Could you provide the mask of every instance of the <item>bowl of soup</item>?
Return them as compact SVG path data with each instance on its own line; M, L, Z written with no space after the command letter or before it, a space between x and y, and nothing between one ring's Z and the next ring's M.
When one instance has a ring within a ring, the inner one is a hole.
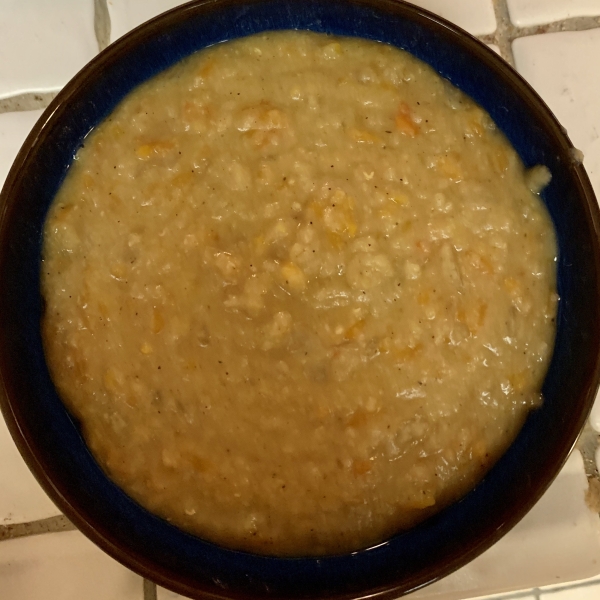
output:
M192 597L323 597L399 596L439 579L485 550L527 513L560 470L587 417L598 383L598 208L579 156L549 110L525 82L486 46L436 16L399 1L194 2L152 20L109 47L69 83L39 120L20 153L2 191L0 345L4 415L22 454L48 494L85 534L123 564L169 588Z

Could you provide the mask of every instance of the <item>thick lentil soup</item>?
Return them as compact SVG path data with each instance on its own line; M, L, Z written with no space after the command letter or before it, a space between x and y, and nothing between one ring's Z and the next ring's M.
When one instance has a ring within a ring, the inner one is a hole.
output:
M536 192L548 176L542 167L529 173L484 110L418 60L394 47L358 39L340 39L304 32L279 32L237 40L195 54L132 92L85 142L51 208L45 229L42 280L47 307L43 324L46 353L58 392L80 422L90 448L110 477L142 505L179 526L222 545L268 554L316 555L362 548L424 519L473 487L513 440L529 411L540 403L540 388L552 350L557 299L555 288L555 239L551 222Z

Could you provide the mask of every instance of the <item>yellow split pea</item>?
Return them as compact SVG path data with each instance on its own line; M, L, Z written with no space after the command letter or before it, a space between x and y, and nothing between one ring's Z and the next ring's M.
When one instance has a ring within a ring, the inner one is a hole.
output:
M218 45L192 56L133 91L93 133L78 154L51 209L45 229L42 281L47 307L43 325L46 352L55 383L67 406L81 421L88 444L104 470L138 502L182 528L226 546L267 554L315 555L363 548L426 518L470 489L510 444L528 412L540 402L540 389L552 348L556 307L554 231L537 193L549 174L541 167L529 173L486 113L413 56L383 44L298 32L278 32Z

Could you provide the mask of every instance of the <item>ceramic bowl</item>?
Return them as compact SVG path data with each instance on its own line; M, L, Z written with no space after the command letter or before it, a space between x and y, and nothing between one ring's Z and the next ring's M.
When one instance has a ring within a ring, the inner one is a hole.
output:
M189 596L207 598L393 598L433 582L470 561L500 538L528 512L558 473L575 442L593 402L599 376L600 296L599 211L585 172L564 131L537 94L495 53L460 29L427 12L396 0L205 0L184 5L136 29L107 48L66 85L39 120L18 155L0 197L0 365L3 413L18 447L35 476L55 503L89 538L124 565L162 585ZM39 278L42 228L47 210L85 136L137 85L195 51L218 42L262 31L293 28L362 37L395 44L426 62L485 108L519 153L526 166L545 164L554 176L542 195L554 222L559 243L558 286L560 297L554 355L543 388L544 406L530 415L515 442L475 489L464 498L418 526L374 547L349 554L316 558L273 558L228 550L185 533L141 508L104 475L85 445L78 426L62 404L51 381L42 348L40 321L43 309Z

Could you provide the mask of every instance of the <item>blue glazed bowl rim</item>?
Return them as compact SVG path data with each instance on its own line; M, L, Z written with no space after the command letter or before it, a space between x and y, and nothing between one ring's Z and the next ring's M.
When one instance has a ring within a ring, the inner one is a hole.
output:
M85 508L80 491L65 488L49 468L20 411L18 399L9 392L10 383L2 370L2 383L7 393L1 398L1 406L10 430L27 463L44 488L59 507L87 536L116 559L141 574L181 593L198 597L237 598L256 597L256 585L245 588L241 585L227 589L227 581L194 580L178 574L176 566L167 567L150 559L140 550L124 543L113 524L96 522ZM552 469L543 475L521 504L472 539L470 544L439 561L434 567L397 581L387 580L378 583L374 567L362 585L321 590L326 596L343 598L374 597L396 597L428 584L448 574L484 551L515 525L543 494L561 468L574 445L591 407L600 376L600 368L597 357L579 413L572 419L555 452ZM176 8L142 25L111 45L86 66L57 96L34 127L16 159L0 197L2 237L6 235L5 226L9 198L31 157L49 130L58 123L72 102L101 71L127 59L132 49L171 27L175 27L206 9L212 10L243 5L250 6L275 5L277 0L249 0L243 3L232 0L201 0ZM539 117L560 142L560 151L567 154L572 152L573 146L549 109L526 82L487 47L457 27L425 10L394 0L336 0L331 3L363 7L383 13L385 8L393 9L398 18L420 19L439 33L443 31L474 55L535 107ZM377 547L338 557L287 559L255 556L228 550L197 540L204 554L221 552L220 556L242 561L247 557L270 565L266 569L290 569L289 592L276 591L276 596L306 596L293 590L320 562L325 568L340 568L335 561L345 561L343 567L349 574L352 569L361 569L361 562L366 554L385 556L388 542ZM574 160L570 167L578 184L580 196L585 199L596 238L594 251L596 274L600 271L598 240L600 215L589 180L581 164ZM279 4L300 6L302 0L282 0ZM596 298L600 299L600 288L593 289ZM445 510L436 519L444 519ZM320 0L311 0L317 6Z

